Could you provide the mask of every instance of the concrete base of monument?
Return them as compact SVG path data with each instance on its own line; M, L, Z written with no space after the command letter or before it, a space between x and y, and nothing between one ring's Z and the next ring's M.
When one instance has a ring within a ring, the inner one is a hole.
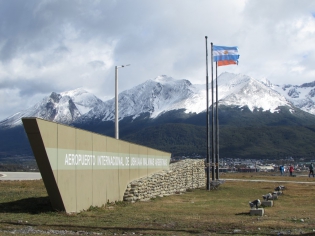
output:
M264 214L264 208L259 208L257 209L251 209L250 211L250 215L263 216Z
M273 201L263 201L262 200L261 205L267 207L272 207L273 205Z
M211 181L210 182L210 189L216 189L221 185L225 183L225 180L213 180Z

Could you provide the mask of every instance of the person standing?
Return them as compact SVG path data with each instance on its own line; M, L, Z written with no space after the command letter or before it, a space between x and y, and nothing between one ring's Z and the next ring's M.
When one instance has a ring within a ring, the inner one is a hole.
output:
M282 165L279 167L281 175L285 174L284 173L284 166Z
M312 174L314 178L314 167L312 162L309 167L309 178L311 174Z
M290 175L290 176L294 176L293 175L294 168L293 165L290 165L289 169Z

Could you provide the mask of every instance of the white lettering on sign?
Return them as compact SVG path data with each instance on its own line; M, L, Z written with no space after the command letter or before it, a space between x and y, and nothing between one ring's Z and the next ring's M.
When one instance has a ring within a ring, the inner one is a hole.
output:
M150 166L154 166L154 158L148 158L148 165Z
M123 157L111 156L97 156L97 165L102 166L123 166L125 165L125 161Z
M65 159L65 165L74 165L78 166L80 165L85 166L89 166L95 163L94 162L95 157L94 155L78 154L66 154Z
M168 166L167 164L167 160L162 158L132 157L127 156L123 157L115 156L99 155L99 156L83 154L76 154L70 153L65 155L65 159L64 164L67 166L96 166L94 165L101 166L117 166L115 167L122 166L160 166L158 167L164 166Z
M166 160L164 159L155 159L155 166L166 166L167 164Z

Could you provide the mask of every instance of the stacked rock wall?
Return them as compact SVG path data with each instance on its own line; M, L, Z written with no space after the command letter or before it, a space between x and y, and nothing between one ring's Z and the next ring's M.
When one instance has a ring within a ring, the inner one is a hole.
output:
M154 197L159 196L167 196L172 194L184 192L188 189L191 189L205 187L205 167L204 160L187 159L174 163L170 164L170 169L153 174L147 177L135 180L128 184L124 196L124 201L128 201L147 200Z

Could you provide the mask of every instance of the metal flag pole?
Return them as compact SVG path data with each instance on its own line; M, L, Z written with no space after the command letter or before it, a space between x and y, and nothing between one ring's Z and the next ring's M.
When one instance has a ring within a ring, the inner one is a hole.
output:
M214 162L215 164L214 157L215 156L214 149L214 89L213 72L213 44L211 41L211 66L212 80L211 84L212 88L211 90L212 96L212 115L211 122L212 120L211 131L211 157L212 161L211 165L212 177L212 181L216 180L215 179L215 173Z
M118 115L119 117L118 106L118 66L115 66L115 138L118 139L119 139L119 124L118 121L119 123Z
M219 180L219 126L218 109L219 102L218 97L218 79L217 72L218 66L216 61L216 125L215 123L216 131L216 152L215 150L216 156L216 179Z
M210 149L209 130L209 97L208 93L209 89L208 74L208 55L207 40L207 36L205 36L206 50L206 101L207 99L206 104L207 108L206 109L206 127L207 145L207 156L206 160L207 176L207 190L210 190L210 157L209 153Z
M239 56L237 47L215 46L214 47L211 43L212 56L212 58L214 53L216 56L216 110L216 121L215 128L216 132L215 143L215 157L216 175L217 181L219 178L219 118L218 109L219 105L218 96L218 78L217 73L218 65L218 61L223 63L219 63L219 67L220 66L224 65L237 64ZM212 131L212 150L214 150L214 144L213 140L214 136L214 134ZM212 174L212 178L214 181L214 165L213 165ZM213 103L212 103L212 120L214 115L213 113L214 110ZM212 156L212 164L215 164L214 163L214 156ZM224 57L221 57L222 53L223 50L224 52ZM212 92L212 100L213 102L213 90ZM212 82L212 91L213 89L213 80ZM215 50L215 53L212 51ZM212 122L212 126L213 128L213 124Z
M130 64L127 65L115 66L115 138L118 139L119 139L119 118L118 101L118 95L119 97L118 90L118 68L122 68L128 66L130 66Z

